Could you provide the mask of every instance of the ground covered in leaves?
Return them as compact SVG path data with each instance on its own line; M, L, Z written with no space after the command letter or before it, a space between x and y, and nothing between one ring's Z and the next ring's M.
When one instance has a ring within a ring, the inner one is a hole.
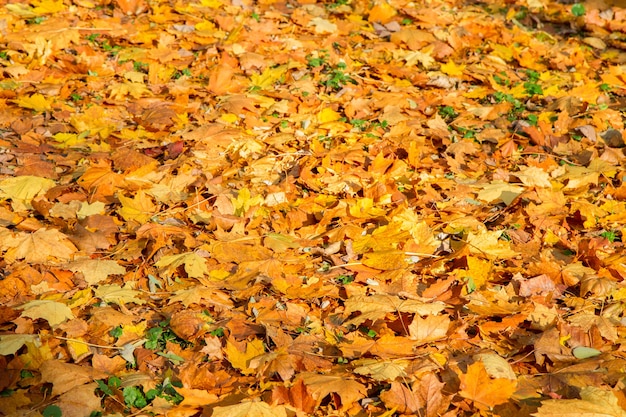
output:
M107 415L230 416L561 415L565 412L625 416L626 394L626 255L622 241L626 210L623 115L626 98L625 10L598 3L567 5L538 0L502 2L336 0L328 3L233 0L150 1L33 0L0 7L0 306L0 414L8 416L103 416Z

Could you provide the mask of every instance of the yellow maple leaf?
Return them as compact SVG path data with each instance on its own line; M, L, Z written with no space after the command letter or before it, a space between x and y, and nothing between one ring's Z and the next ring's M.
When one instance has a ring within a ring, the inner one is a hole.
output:
M16 103L20 107L29 109L33 110L37 112L41 112L48 111L52 109L51 102L41 94L37 93L27 97L22 97L12 102Z
M147 222L156 211L156 207L148 195L141 189L135 196L134 198L126 197L120 194L118 197L122 205L118 212L127 222L133 220L142 224Z
M86 144L86 135L82 134L80 135L73 133L67 133L59 132L52 136L58 143L56 147L64 149L72 147L77 147Z
M239 350L235 343L228 340L224 350L229 361L233 367L241 371L245 375L251 374L255 371L248 366L251 359L265 353L264 348L263 341L259 339L255 339L255 340L248 342L244 351Z
M33 0L32 3L35 7L33 8L33 12L39 15L59 13L65 11L65 6L62 0L55 1L53 0L44 0L40 1L36 0Z
M441 71L446 74L451 76L460 77L462 76L465 69L466 65L456 65L453 61L449 61L445 64L441 65Z
M94 290L95 297L99 298L106 303L114 303L121 306L130 302L141 305L146 302L138 297L142 292L134 290L127 286L123 287L116 284L114 285L101 285Z
M288 68L288 65L281 65L273 68L269 67L264 70L262 74L255 74L250 77L252 86L260 87L262 89L266 89L271 87L282 79Z
M386 214L386 210L379 208L374 207L374 202L372 198L363 198L357 199L350 205L349 210L350 215L356 218L370 218L375 217L382 216Z
M327 107L323 109L317 114L318 121L322 124L339 120L343 116L337 112L332 109L332 108Z
M260 195L254 196L256 197L251 197L251 193L248 188L244 188L239 191L237 198L231 198L232 203L234 207L234 215L239 216L243 216L251 207L263 205L265 199Z
M73 272L81 272L83 275L86 282L90 285L94 285L106 279L110 275L121 275L125 273L126 269L120 265L114 260L95 259L81 259L71 263L66 267Z
M562 399L542 401L541 405L534 416L539 417L568 416L603 416L626 417L626 412L620 405L619 399L612 391L590 386L584 386L580 392L580 399Z
M30 204L33 198L45 194L48 190L56 185L54 181L49 179L35 176L20 176L16 177L11 177L0 181L0 198L12 199L12 207L14 211L24 211L32 208Z
M492 263L472 256L467 257L468 270L456 270L456 276L460 279L464 280L468 282L468 288L475 288L480 289L487 283L491 270Z
M209 273L205 260L205 259L194 252L188 252L180 254L164 256L154 265L160 268L166 268L171 274L178 266L183 265L188 276L192 278L202 278Z
M510 248L510 243L499 239L503 232L504 231L492 231L482 230L478 232L470 232L467 238L467 242L470 247L470 251L473 253L482 254L506 259L514 256L518 253Z
M59 302L48 300L35 300L27 303L19 307L19 308L23 310L22 317L27 317L35 319L42 318L49 322L50 326L55 327L68 320L75 318L70 308L66 305Z
M89 132L93 135L99 134L101 138L106 139L117 127L116 125L111 119L109 115L109 111L98 105L94 105L86 109L84 113L75 115L70 118L70 123L78 132Z
M116 83L110 87L110 96L112 99L119 100L123 99L127 96L131 95L130 96L136 99L146 96L150 96L153 94L151 92L144 84L135 82L126 82L122 83Z
M363 255L362 263L369 267L381 270L392 270L401 269L407 266L406 258L408 258L403 251L392 250L390 251L380 251L370 252Z

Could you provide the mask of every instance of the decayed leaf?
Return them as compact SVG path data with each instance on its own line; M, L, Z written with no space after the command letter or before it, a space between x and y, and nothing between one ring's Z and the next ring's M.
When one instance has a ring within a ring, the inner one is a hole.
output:
M406 382L395 381L391 383L391 388L381 393L380 398L388 408L396 408L398 412L405 414L412 414L423 415L427 417L433 417L440 415L440 411L446 407L446 398L442 395L442 390L445 384L437 379L434 374L428 373L412 384L412 386L407 386Z
M61 395L55 403L61 410L63 416L72 417L84 417L92 413L101 409L101 398L97 395L95 391L98 386L96 383L87 384L78 386ZM104 373L100 378L106 377Z
M459 375L461 382L459 394L473 402L477 408L482 409L490 408L508 401L515 390L517 383L509 379L501 378L492 379L487 372L483 363L479 361L468 366L467 372Z

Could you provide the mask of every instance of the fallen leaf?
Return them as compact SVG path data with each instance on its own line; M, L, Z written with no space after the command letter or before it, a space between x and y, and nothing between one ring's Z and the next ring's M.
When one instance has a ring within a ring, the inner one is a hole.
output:
M574 415L584 417L608 416L615 417L626 417L626 412L618 403L618 399L613 392L595 387L586 386L582 388L580 392L580 399L559 399L542 401L538 411L532 415L538 417L546 417L567 416Z
M50 300L33 300L22 305L19 307L22 311L22 317L29 317L35 319L41 318L47 320L51 327L55 327L63 323L68 320L74 319L75 317L70 308L66 305L62 303Z
M473 402L478 409L488 409L500 404L508 402L517 387L517 381L503 378L491 378L487 372L483 363L479 361L468 366L467 373L463 373L459 375L461 382L459 394Z

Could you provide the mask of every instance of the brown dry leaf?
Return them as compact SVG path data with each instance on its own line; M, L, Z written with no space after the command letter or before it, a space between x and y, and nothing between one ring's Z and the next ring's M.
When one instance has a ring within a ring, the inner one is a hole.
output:
M335 394L339 396L341 400L341 409L345 410L352 407L353 403L365 395L365 386L355 380L335 375L323 375L311 373L301 373L298 379L303 381L311 393L311 396L317 400L318 404L329 394Z
M55 403L61 410L63 416L74 417L83 417L101 409L101 398L94 392L98 386L95 382L74 387L61 395ZM101 376L98 378L103 378L106 376Z
M272 399L275 403L288 404L299 410L301 410L306 413L313 413L317 402L311 396L307 388L302 379L298 379L290 388L282 387L277 387L272 390Z
M41 374L42 380L52 384L52 395L54 396L67 393L74 389L97 379L106 378L107 374L94 370L93 368L66 363L56 360L50 360L42 363L41 368Z

